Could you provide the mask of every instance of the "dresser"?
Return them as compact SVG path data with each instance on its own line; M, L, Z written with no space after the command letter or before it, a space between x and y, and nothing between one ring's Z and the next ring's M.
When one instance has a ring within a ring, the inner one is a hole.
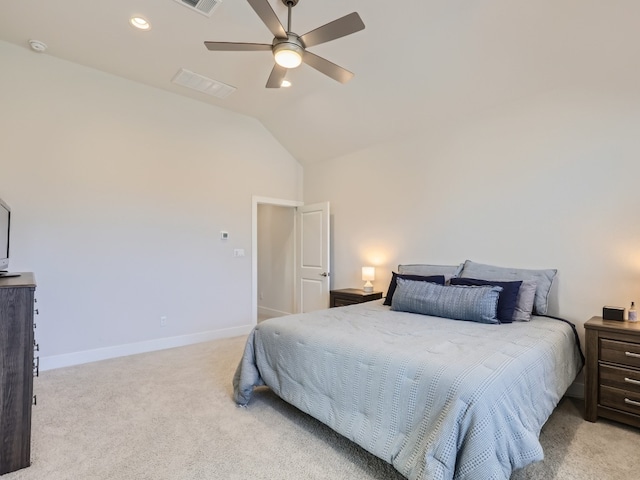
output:
M382 298L382 292L366 292L362 289L349 288L349 289L330 290L330 307L337 307L366 302Z
M599 416L640 428L640 323L604 320L600 317L594 317L585 323L586 341L585 411L585 419L594 423Z
M33 376L38 368L37 361L34 357L34 308L35 278L32 273L24 273L17 277L0 277L0 475L30 466L31 417L33 398Z

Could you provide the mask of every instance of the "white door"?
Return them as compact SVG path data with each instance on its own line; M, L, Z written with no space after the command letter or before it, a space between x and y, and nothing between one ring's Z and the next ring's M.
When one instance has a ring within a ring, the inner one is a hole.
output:
M300 206L297 210L297 242L298 251L296 256L297 260L298 304L298 312L306 312L329 308L329 268L330 248L329 243L330 235L329 202L322 203Z

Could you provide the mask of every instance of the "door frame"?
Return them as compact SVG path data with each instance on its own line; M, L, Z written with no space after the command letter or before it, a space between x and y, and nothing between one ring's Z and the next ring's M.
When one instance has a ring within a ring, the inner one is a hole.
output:
M252 304L252 326L257 325L258 313L258 205L263 204L287 207L296 208L304 205L304 202L298 201L258 196L253 195L252 198L252 273L252 290L251 294ZM297 304L297 282L294 282L294 298ZM295 279L296 274L295 269L292 273ZM294 232L297 227L294 223ZM294 255L296 254L294 245ZM297 266L296 261L293 266ZM294 216L294 222L296 221Z

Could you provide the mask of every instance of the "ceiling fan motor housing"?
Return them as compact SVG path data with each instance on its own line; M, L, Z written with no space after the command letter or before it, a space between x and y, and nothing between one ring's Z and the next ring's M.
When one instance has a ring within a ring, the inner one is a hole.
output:
M305 48L303 42L297 34L288 31L286 39L273 38L273 53L278 63L287 68L294 68L300 65L300 61L294 66L290 66L282 65L278 60L279 52L288 52L299 55L297 56L302 60Z

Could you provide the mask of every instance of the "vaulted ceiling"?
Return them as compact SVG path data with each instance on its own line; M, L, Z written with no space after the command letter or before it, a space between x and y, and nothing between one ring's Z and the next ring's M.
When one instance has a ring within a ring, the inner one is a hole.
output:
M0 3L0 39L28 48L30 39L38 39L49 46L44 53L257 118L302 164L338 157L381 142L393 141L436 126L457 121L504 103L553 89L619 89L640 92L640 3L636 0L406 0L400 3L377 0L301 0L293 10L292 30L300 35L357 10L367 28L357 33L309 49L315 53L355 73L355 77L344 86L306 65L288 72L291 88L269 89L264 88L274 61L270 52L209 52L202 43L207 40L239 42L271 43L273 37L246 0L222 0L210 17L197 13L174 0L112 0L100 2L81 0L14 0ZM223 100L171 83L181 67L237 88ZM132 15L143 15L153 27L144 33L128 25ZM280 0L268 0L283 24L287 25L287 10Z

